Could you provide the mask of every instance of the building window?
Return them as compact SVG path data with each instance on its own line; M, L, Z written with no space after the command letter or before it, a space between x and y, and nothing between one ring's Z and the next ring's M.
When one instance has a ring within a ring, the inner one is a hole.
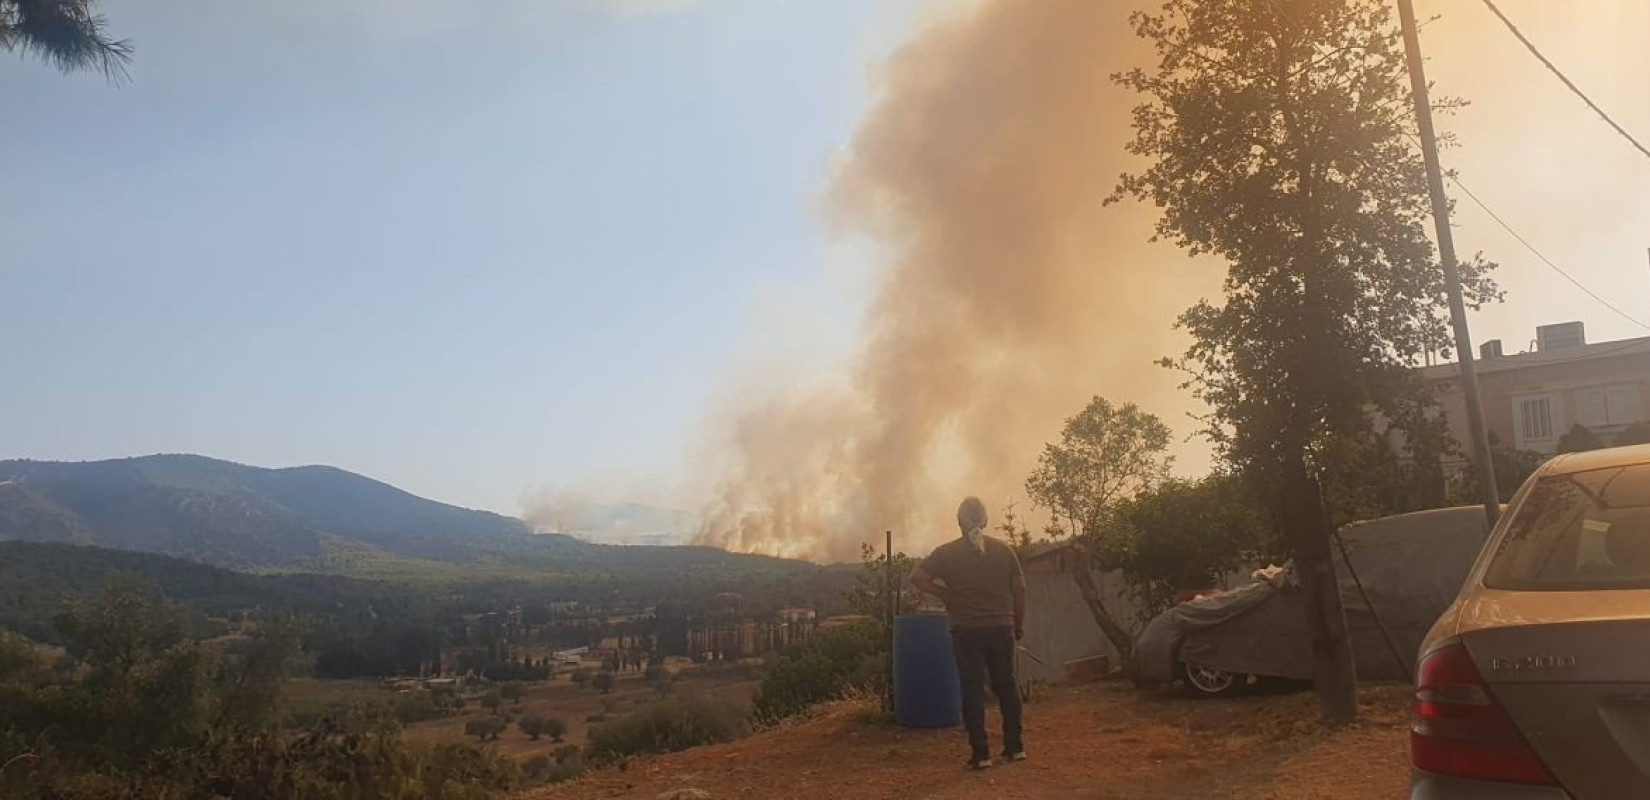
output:
M1553 438L1553 425L1551 403L1551 397L1539 397L1520 400L1520 416L1524 441L1544 440Z
M1578 390L1576 395L1579 423L1591 428L1616 427L1632 424L1643 418L1639 384L1619 384L1608 386L1592 387Z
M1640 388L1638 384L1626 384L1609 387L1606 391L1606 407L1610 425L1629 425L1644 418L1641 405Z

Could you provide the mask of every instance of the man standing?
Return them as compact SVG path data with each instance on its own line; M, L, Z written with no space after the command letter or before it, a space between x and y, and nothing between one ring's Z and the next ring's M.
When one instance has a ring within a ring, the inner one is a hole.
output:
M1024 577L1017 557L1009 544L986 535L987 513L979 498L969 497L962 502L956 515L962 536L939 547L912 573L911 582L921 591L941 598L948 613L961 686L963 716L972 752L968 767L982 770L992 765L984 711L984 690L987 677L998 699L1003 721L1004 759L1017 762L1026 758L1022 740L1022 705L1014 673L1016 642L1022 637L1026 606Z

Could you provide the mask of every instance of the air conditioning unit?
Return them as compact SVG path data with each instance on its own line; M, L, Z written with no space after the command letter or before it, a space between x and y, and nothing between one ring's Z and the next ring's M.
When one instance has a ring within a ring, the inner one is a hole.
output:
M1543 352L1583 346L1586 342L1584 324L1578 321L1537 327L1537 350Z
M1504 356L1503 340L1495 339L1483 341L1480 347L1480 359L1485 360L1496 359Z

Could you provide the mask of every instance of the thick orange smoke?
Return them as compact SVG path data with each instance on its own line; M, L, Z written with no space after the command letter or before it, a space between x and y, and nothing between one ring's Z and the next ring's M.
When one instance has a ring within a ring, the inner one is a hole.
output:
M1141 404L1187 434L1190 400L1175 388L1180 378L1152 362L1184 348L1171 326L1177 313L1218 286L1220 271L1214 263L1189 265L1172 247L1149 245L1151 209L1101 205L1130 161L1123 151L1133 97L1113 86L1108 76L1149 56L1126 25L1127 4L1083 0L994 0L962 18L926 30L888 63L877 103L860 128L829 193L834 217L880 241L892 255L866 318L861 354L843 390L794 392L737 412L733 465L704 519L698 541L731 549L835 560L853 559L860 545L893 528L902 549L918 553L957 533L950 518L961 496L979 494L999 521L1004 503L1016 498L1042 447L1092 394ZM1184 461L1202 461L1200 445L1187 445Z

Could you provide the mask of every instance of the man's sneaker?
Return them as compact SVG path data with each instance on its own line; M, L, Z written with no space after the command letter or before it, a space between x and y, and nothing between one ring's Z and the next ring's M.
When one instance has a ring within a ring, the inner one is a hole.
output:
M1010 753L1004 753L1003 756L1004 760L1008 762L1019 762L1027 760L1027 755L1024 749Z
M979 771L988 769L992 767L993 763L988 757L987 759L978 759L970 760L967 764L967 768L972 771Z

